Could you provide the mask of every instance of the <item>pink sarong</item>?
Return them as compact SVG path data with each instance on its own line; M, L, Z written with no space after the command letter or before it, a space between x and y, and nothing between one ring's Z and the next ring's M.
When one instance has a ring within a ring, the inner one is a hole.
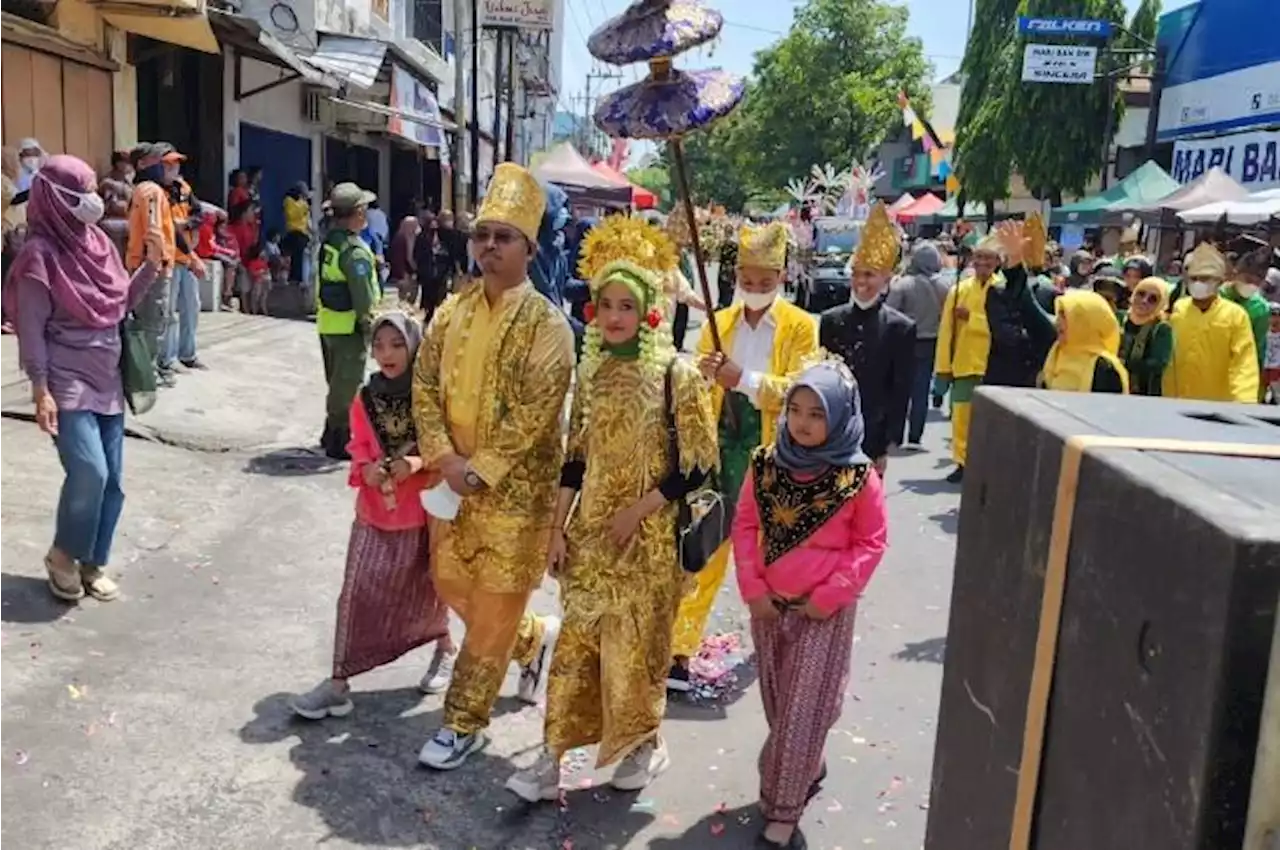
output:
M775 620L752 619L751 626L758 662L762 700L770 731L760 754L761 808L766 821L798 824L804 810L809 790L821 770L824 744L831 728L840 715L845 686L849 674L856 607L851 605L826 620L811 620L798 611L788 611Z
M338 603L334 656L333 677L345 679L390 662L413 649L439 639L448 633L448 608L436 594L429 562L429 536L427 527L396 531L383 531L356 520L350 536L343 588Z

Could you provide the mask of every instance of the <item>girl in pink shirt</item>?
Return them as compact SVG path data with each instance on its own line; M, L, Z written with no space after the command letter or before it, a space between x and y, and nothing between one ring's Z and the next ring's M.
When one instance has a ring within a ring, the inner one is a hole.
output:
M838 718L850 665L856 603L886 549L886 517L881 480L861 448L864 428L856 382L843 362L825 361L802 372L789 391L774 445L757 449L739 499L731 531L741 595L750 607L752 633L759 665L761 692L770 729L761 754L761 807L767 823L761 839L763 845L787 848L805 847L803 835L796 830L807 802L816 794L827 771L822 755L827 733Z
M293 712L307 719L344 716L352 711L348 678L393 661L412 649L435 641L435 654L420 687L427 693L438 693L447 687L455 653L448 634L448 609L435 592L429 564L428 519L419 495L430 483L419 456L411 403L412 363L422 335L418 325L401 312L382 315L373 326L373 353L379 367L353 401L350 412L351 439L346 448L351 457L349 484L356 489L355 519L349 541L344 582L338 605L332 676L308 693L291 698Z

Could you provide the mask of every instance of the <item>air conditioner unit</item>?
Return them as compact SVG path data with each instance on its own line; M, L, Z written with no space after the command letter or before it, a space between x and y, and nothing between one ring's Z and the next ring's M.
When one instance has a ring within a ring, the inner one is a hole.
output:
M322 110L325 102L323 93L320 89L303 87L301 110L303 120L312 123L323 123Z

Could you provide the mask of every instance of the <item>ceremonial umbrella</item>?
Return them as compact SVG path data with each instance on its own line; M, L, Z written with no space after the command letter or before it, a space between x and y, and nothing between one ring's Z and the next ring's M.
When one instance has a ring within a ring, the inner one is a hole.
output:
M723 16L698 0L637 0L619 15L605 22L588 38L588 52L601 61L615 66L647 61L650 71L645 79L603 97L594 112L596 125L612 138L667 139L673 154L679 190L687 221L696 222L682 144L684 135L706 127L731 112L743 98L746 80L718 69L683 71L672 68L672 57L715 38L723 27ZM691 226L690 232L700 287L706 304L713 303L697 226ZM715 321L708 322L715 351L724 352Z

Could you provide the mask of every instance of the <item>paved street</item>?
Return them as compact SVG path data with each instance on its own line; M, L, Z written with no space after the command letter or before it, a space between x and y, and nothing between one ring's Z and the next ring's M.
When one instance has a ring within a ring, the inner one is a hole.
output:
M45 589L41 556L48 542L60 473L53 449L28 420L11 337L4 338L3 501L3 769L4 840L13 848L91 850L290 850L294 848L427 848L433 850L597 850L647 847L668 850L749 848L761 822L754 809L757 752L765 727L750 661L738 668L738 685L717 701L672 703L665 728L674 767L641 795L618 794L579 770L561 805L517 806L501 785L514 766L531 762L542 715L504 696L497 709L490 749L453 774L436 774L416 765L417 750L439 720L441 700L416 691L429 650L356 680L355 714L313 725L291 719L285 694L310 687L327 672L351 506L344 470L307 451L320 427L323 391L319 351L312 325L230 315L203 316L201 338L210 372L183 376L126 443L126 507L113 565L122 576L123 600L68 608L54 602ZM923 841L959 489L945 485L944 423L934 422L926 439L930 451L890 463L891 547L860 608L849 700L827 748L831 776L804 823L813 848L916 850ZM722 594L713 625L724 632L743 631L745 614L731 580ZM539 612L557 608L551 583L535 599Z

